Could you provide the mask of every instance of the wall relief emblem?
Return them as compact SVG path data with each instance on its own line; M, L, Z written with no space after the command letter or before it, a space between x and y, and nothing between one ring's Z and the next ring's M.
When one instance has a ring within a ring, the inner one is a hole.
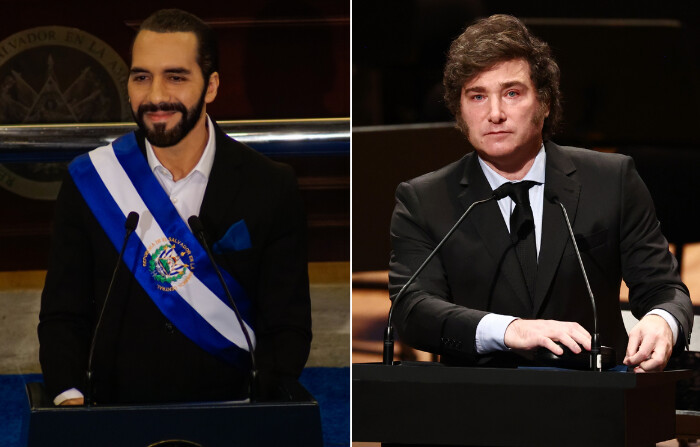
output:
M105 42L94 36L78 29L59 26L49 26L29 29L16 33L0 41L0 124L45 124L68 123L115 122L132 121L126 88L129 70L122 58ZM34 199L54 200L67 167L65 163L0 164L0 186L21 196Z

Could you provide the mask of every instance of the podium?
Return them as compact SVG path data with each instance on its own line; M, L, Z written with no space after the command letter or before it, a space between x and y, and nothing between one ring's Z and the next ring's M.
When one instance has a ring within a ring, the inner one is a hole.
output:
M659 442L674 438L676 425L675 385L678 380L690 377L690 370L640 374L621 372L602 372L530 369L508 369L449 367L433 363L412 362L391 366L376 364L356 364L352 365L353 407L353 441L414 445L537 446L652 446Z
M28 433L27 447L51 446L150 447L205 447L234 446L276 447L280 446L311 447L323 447L319 407L313 396L296 381L285 385L285 396L278 401L249 403L245 402L213 402L127 406L123 405L102 405L90 407L55 407L48 401L41 383L27 383L27 390L30 406L29 428L25 427L24 433Z

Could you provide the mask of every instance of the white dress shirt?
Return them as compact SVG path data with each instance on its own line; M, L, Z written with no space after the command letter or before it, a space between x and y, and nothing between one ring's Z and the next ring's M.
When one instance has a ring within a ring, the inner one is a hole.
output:
M213 124L207 115L208 140L203 153L197 165L183 178L174 183L173 176L161 163L156 156L150 141L145 141L146 153L149 166L183 220L187 223L188 218L193 215L199 215L200 209L210 173L213 165L216 148Z
M149 166L173 204L179 214L186 223L190 216L199 214L208 179L213 165L216 146L214 128L211 120L207 115L208 140L203 153L198 163L188 175L177 181L173 181L173 176L162 164L155 155L152 145L146 138L145 142L147 159ZM54 400L54 404L58 405L69 399L85 397L79 390L72 388L58 395Z
M518 317L491 313L484 316L477 326L475 337L475 346L478 354L485 354L490 352L507 350L504 340L506 330L510 323ZM541 246L544 191L546 159L546 153L543 145L542 145L531 168L522 180L528 180L538 182L528 191L534 219L536 247L538 256ZM479 163L486 178L493 191L505 183L510 181L497 173L486 164L482 159L478 158ZM677 341L679 326L675 318L667 311L660 309L653 309L646 315L655 314L664 318L671 328L673 335L673 344ZM498 204L509 232L510 230L510 217L515 205L511 198L507 196L499 200Z

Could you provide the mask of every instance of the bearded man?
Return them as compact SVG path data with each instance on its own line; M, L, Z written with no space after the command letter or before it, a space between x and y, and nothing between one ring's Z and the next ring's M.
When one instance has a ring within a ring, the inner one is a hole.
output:
M217 44L211 29L198 18L181 10L161 10L144 21L133 42L128 92L138 130L73 160L58 197L49 267L42 299L39 328L40 358L47 390L56 405L84 404L90 347L100 313L104 313L95 342L91 400L102 403L137 403L242 399L248 396L250 359L244 334L201 244L186 222L197 215L207 232L206 238L248 329L255 352L262 385L299 376L308 357L311 337L310 305L306 253L306 224L294 173L290 167L272 161L226 135L206 113L206 107L215 99L219 85ZM110 284L125 235L126 216L133 210L141 216L129 240L116 276Z

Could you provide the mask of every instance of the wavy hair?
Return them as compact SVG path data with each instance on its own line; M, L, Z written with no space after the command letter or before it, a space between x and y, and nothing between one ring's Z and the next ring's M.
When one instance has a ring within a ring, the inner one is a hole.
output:
M560 70L552 55L548 44L532 35L521 21L510 15L497 14L477 21L452 42L443 74L444 99L448 108L456 118L458 127L464 131L461 114L461 92L466 83L482 72L489 69L498 63L515 59L523 59L528 62L530 69L530 77L535 87L540 105L549 107L549 115L545 118L542 133L543 139L549 139L557 129L562 118L561 94L559 86Z

